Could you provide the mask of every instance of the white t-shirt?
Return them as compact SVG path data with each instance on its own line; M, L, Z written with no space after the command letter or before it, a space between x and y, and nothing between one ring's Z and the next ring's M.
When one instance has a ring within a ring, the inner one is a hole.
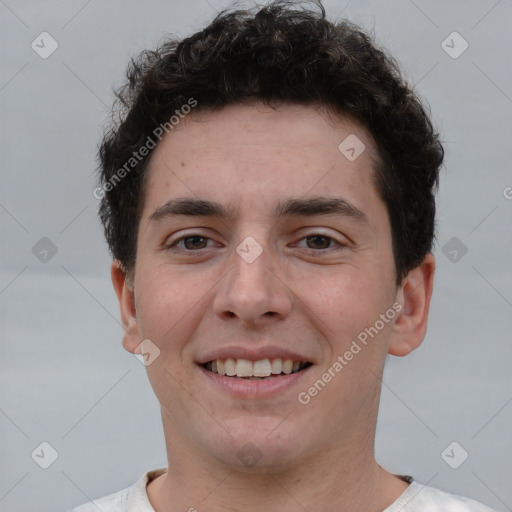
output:
M455 495L430 487L425 486L415 482L409 475L400 477L410 483L409 487L400 495L398 499L381 512L497 512L472 499ZM111 494L78 507L68 512L155 512L148 498L146 487L149 482L166 472L166 468L145 472L136 484L119 492Z

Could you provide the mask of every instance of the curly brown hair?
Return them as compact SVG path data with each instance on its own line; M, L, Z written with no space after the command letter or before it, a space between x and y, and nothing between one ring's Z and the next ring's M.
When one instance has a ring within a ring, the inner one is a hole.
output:
M128 65L126 83L116 91L112 123L99 146L101 200L99 212L111 253L129 275L134 270L138 227L144 202L146 170L153 150L142 157L136 152L151 139L156 127L165 123L193 98L197 109L217 110L227 105L257 99L270 106L275 102L322 105L335 112L351 115L365 126L375 139L380 160L376 165L374 176L376 188L387 207L391 225L397 284L432 250L435 228L435 198L444 151L422 101L402 77L397 62L362 29L348 20L333 22L327 20L325 10L319 1L310 6L292 0L277 0L261 8L222 11L205 29L181 40L169 38L154 50L145 50ZM134 169L127 169L126 164L132 158Z

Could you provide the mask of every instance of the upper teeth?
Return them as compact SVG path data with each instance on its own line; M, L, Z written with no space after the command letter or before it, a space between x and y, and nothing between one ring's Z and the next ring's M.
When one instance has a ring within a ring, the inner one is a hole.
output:
M252 361L244 359L238 359L228 358L226 359L217 359L206 364L206 367L213 372L222 375L242 377L269 377L271 374L276 375L283 373L288 374L297 371L307 364L299 361L294 361L290 359L284 359L278 358L270 360L266 359L256 361Z

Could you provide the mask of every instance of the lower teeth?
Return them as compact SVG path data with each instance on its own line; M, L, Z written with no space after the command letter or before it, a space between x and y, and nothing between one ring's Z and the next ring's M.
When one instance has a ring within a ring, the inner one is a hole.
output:
M232 376L226 375L223 376L230 377L239 379L250 380L265 380L274 378L285 375L291 375L289 374L279 373L281 374L273 374L269 376L263 377L258 377L254 376L248 377L242 377L235 375ZM297 370L296 372L291 372L291 374L296 373L301 370Z
M278 375L271 375L273 376L263 377L254 377L256 376L248 377L244 377L232 376L239 379L250 380L265 380L276 377Z
M253 376L249 377L242 377L235 375L227 375L225 374L221 376L223 376L241 379L250 380L264 380L273 378L285 375L288 375L296 373L308 367L310 365L305 365L307 366L302 367L295 371L293 371L289 374L283 373L283 372L279 374L271 374L270 376L262 377ZM219 375L219 373L217 372L213 372L211 366L204 366L205 368L211 372Z

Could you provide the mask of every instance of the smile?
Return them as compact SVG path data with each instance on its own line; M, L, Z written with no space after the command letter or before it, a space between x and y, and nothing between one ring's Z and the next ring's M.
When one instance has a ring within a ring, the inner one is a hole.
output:
M200 365L210 372L223 376L252 380L265 380L274 378L280 375L287 375L298 372L312 365L310 362L296 361L289 359L276 358L253 361L246 359L225 358L227 359L217 359Z

